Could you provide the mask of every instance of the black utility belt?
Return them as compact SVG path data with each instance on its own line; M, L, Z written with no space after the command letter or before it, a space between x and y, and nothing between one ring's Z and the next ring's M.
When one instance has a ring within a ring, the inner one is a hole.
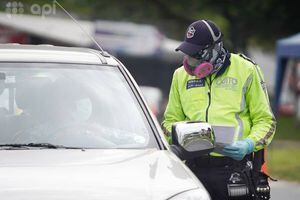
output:
M268 182L268 178L273 179L263 172L260 171L261 167L264 162L263 150L261 150L253 154L245 155L245 158L240 161L237 161L229 157L212 156L208 155L202 156L191 160L187 160L187 164L192 169L211 168L222 168L227 167L231 169L231 174L228 180L227 187L229 200L266 200L270 199L270 187Z
M215 156L205 155L207 156L202 156L194 159L191 161L195 163L197 167L202 168L220 167L231 166L236 166L245 165L247 161L251 160L250 155L245 157L245 158L240 161L235 160L229 157L219 156Z

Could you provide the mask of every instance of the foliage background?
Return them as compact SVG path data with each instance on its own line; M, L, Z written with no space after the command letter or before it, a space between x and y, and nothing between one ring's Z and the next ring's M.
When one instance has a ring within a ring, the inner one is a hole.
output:
M190 0L186 1L182 0L174 0L170 1L164 0L58 0L65 8L75 14L78 18L92 20L100 19L105 20L128 21L155 25L170 38L181 40L188 25L192 22L199 19L209 19L216 22L221 28L226 38L228 48L233 51L245 51L247 46L258 44L264 48L273 49L276 40L278 39L300 31L300 17L298 5L298 1L286 0L266 0L262 1L256 0ZM21 2L26 6L36 3L42 5L48 3L52 4L54 0L20 0L16 2ZM0 5L0 9L4 9L7 2L10 1L1 0Z

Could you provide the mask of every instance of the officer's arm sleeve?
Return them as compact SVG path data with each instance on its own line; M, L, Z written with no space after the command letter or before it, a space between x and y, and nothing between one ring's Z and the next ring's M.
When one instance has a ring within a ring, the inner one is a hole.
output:
M252 76L252 80L249 85L249 86L245 95L246 102L249 107L250 116L252 124L251 130L248 138L252 139L255 145L255 152L263 148L268 145L271 141L275 133L276 127L276 121L271 109L268 96L264 79L263 75L260 68L256 65L251 76Z
M168 103L164 114L164 119L162 123L162 127L169 143L171 142L170 140L170 136L172 124L176 122L183 121L185 118L184 112L183 111L179 94L178 89L179 91L178 84L178 74L177 76L178 71L176 70L173 75L173 77L170 90Z

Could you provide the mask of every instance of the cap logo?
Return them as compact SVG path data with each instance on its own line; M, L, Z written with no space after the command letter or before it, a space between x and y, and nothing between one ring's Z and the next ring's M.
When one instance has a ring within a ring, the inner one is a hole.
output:
M188 29L186 36L188 38L192 38L193 37L196 30L195 29L193 26L190 26Z

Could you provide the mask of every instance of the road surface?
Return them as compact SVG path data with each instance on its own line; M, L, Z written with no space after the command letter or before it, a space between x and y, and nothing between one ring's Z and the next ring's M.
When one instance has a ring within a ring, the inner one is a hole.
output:
M280 181L274 182L270 181L271 187L271 200L299 200L300 198L300 184L298 183L292 183L284 181Z

